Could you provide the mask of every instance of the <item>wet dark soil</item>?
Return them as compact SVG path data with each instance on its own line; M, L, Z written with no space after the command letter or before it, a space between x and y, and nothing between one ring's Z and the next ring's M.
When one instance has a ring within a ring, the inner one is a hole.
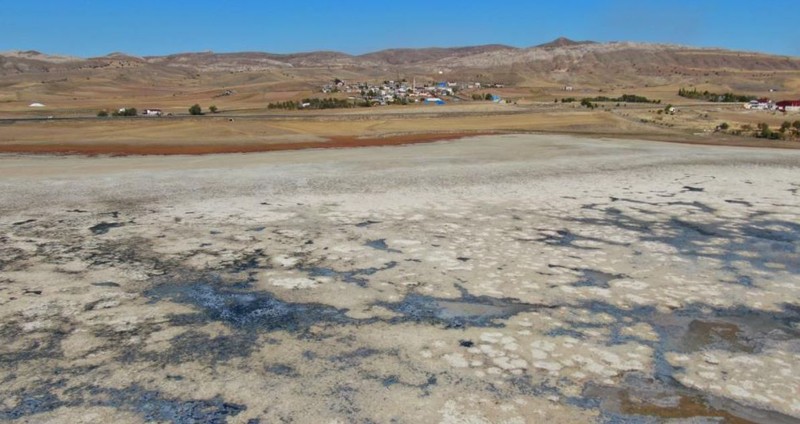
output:
M461 289L461 297L452 299L433 297L414 293L408 294L400 303L382 303L381 305L402 315L400 318L395 318L390 321L407 321L443 325L447 328L482 327L500 327L504 325L498 321L509 318L520 313L542 309L558 307L550 305L524 303L512 298L497 298L486 296L474 296Z
M110 229L120 227L124 225L123 223L114 222L114 223L101 222L89 228L93 235L100 235L108 233Z

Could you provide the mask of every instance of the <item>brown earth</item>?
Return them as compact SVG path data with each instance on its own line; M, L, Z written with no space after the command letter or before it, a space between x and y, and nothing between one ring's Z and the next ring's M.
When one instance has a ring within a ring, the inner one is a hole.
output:
M695 87L698 91L731 92L782 99L800 97L800 58L653 44L575 42L561 38L552 43L525 49L496 45L457 48L397 49L356 56L333 52L317 52L283 55L255 52L233 53L183 53L159 57L136 57L118 53L87 59L23 52L0 54L0 153L160 154L244 152L425 142L473 134L541 132L643 138L704 144L728 144L742 146L798 147L797 141L771 141L713 133L718 124L726 122L734 130L764 122L776 130L784 120L800 120L800 114L783 115L764 111L745 111L741 105L699 102L676 95L681 87ZM443 79L462 82L505 83L501 88L465 89L444 107L401 106L313 111L280 111L266 109L270 102L329 96L343 98L354 94L321 94L320 87L336 78L374 83L405 78L423 84ZM574 103L553 102L568 97L616 96L635 94L662 101L658 104L602 104L592 112ZM95 119L98 110L115 110L123 107L158 108L173 116L169 119ZM214 104L221 113L189 118L187 108L196 102L205 109ZM473 93L498 93L509 104L469 101ZM675 116L659 114L668 103L679 108ZM45 103L43 108L28 107L33 102Z

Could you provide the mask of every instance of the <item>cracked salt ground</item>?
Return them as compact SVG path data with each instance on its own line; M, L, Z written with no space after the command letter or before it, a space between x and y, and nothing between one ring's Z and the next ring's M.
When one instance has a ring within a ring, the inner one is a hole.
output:
M799 156L784 152L708 148L610 140L596 142L559 137L513 136L391 149L415 157L470 158L432 167L367 150L351 150L343 160L336 151L230 157L240 168L208 163L200 169L173 170L165 160L153 158L146 175L132 168L107 180L73 175L67 189L54 190L44 178L2 184L0 226L0 417L26 422L116 421L319 422L659 422L673 418L693 422L799 422L800 260L799 196L792 196ZM127 158L19 158L45 171L66 161L88 170L96 163L129 163ZM333 166L318 175L320 162L333 164L346 159L346 171ZM105 183L123 177L126 185Z

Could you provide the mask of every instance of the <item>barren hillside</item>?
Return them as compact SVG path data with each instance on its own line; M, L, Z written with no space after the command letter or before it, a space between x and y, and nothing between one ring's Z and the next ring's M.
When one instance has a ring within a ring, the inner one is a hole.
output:
M356 56L343 53L322 51L291 54L275 54L260 52L219 53L209 52L181 53L164 56L138 57L120 53L90 58L50 55L33 51L0 53L0 111L22 110L31 101L45 101L62 109L86 109L117 106L125 101L147 101L166 107L174 103L184 109L189 101L215 102L229 109L249 108L270 101L313 95L321 85L336 78L352 81L375 81L406 78L426 82L443 79L465 82L501 83L516 90L500 93L508 97L542 100L556 96L559 89L569 85L582 92L611 92L626 90L641 93L675 93L680 86L701 86L711 90L746 92L757 96L777 90L795 97L800 86L800 58L716 49L670 45L624 42L598 43L560 38L549 43L527 48L493 45L451 48L393 49ZM237 96L216 101L220 93L234 90Z

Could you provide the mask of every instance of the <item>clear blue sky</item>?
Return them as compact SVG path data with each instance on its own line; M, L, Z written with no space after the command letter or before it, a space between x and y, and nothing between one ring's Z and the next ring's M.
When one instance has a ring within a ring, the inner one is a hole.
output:
M580 40L660 42L767 52L800 57L800 33L797 22L798 0L604 0L474 1L452 0L424 1L412 0L387 2L360 0L193 0L0 0L0 50L29 50L81 56L96 56L118 51L139 55L157 55L190 51L265 51L279 53L319 50L333 50L357 54L388 48L405 47L458 46L499 43L522 47L532 46L562 36Z

